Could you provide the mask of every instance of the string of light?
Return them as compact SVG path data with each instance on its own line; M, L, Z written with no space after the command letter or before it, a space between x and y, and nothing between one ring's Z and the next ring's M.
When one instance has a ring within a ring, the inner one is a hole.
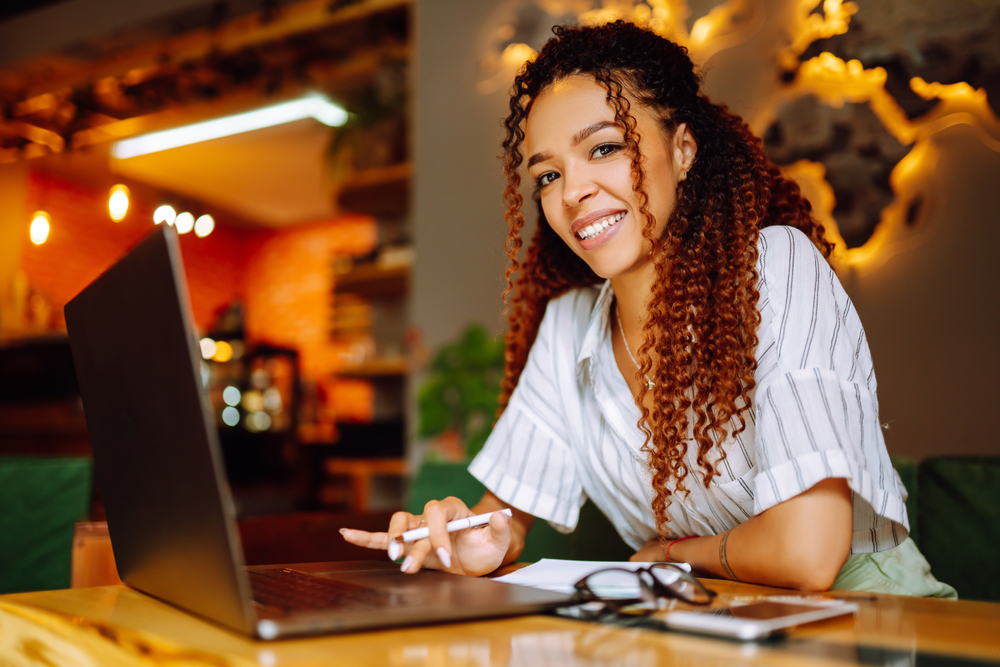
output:
M199 238L208 237L216 227L214 217L207 213L195 218L194 214L188 211L177 212L171 205L163 204L155 210L152 217L154 224L164 223L174 226L179 234L186 234L192 232ZM131 192L125 184L116 184L110 189L108 201L108 214L115 223L125 220L130 204ZM29 229L30 240L36 245L42 245L49 239L53 222L50 214L44 210L39 210L32 214Z
M305 119L312 118L330 128L345 125L351 114L321 94L311 94L299 99L289 101L242 113L134 137L116 142L110 151L115 159L126 159ZM153 223L173 225L179 234L193 232L200 238L208 236L216 228L212 215L204 214L196 218L193 213L187 211L177 212L172 206L164 204L157 208L153 215ZM108 212L113 221L120 222L126 217L131 193L125 184L115 184L109 193ZM32 242L38 245L45 243L51 231L51 218L46 211L37 211L32 217L29 233Z

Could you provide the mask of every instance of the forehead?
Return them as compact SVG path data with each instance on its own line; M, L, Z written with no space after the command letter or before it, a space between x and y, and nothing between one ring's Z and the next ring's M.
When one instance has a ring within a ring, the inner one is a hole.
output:
M542 91L535 99L525 125L526 137L525 143L529 153L550 148L549 144L567 143L578 130L596 121L614 119L614 109L607 99L607 90L592 77L583 75L575 75L554 82Z

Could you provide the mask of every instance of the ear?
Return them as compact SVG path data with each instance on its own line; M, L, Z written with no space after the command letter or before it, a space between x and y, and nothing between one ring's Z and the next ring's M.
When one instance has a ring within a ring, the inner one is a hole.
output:
M686 179L687 171L693 166L697 151L697 143L695 138L685 123L681 123L677 127L674 133L671 143L671 151L673 159L676 176L678 181Z

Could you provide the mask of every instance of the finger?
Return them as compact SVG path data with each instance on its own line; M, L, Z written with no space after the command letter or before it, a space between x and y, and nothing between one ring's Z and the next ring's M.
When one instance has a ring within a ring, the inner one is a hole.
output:
M387 549L390 541L387 533L372 533L365 531L345 528L341 528L339 532L343 536L345 540L355 545L372 549Z
M415 542L408 555L404 559L400 569L405 573L412 574L418 572L424 565L427 560L431 550L431 544L428 538Z
M399 559L404 553L405 544L398 538L406 531L416 527L423 522L421 518L406 512L396 512L390 520L390 526L387 534L389 542L387 548L387 552L390 560L395 561Z
M390 540L399 537L404 532L415 526L421 520L408 512L397 512L392 515L387 533Z
M447 529L447 522L464 509L464 503L460 503L461 507L452 502L452 497L440 502L432 501L426 505L424 515L426 519L430 535L429 539L430 543L429 549L433 551L445 569L451 569L452 563L451 553L452 549L452 542Z
M487 525L490 531L490 537L494 542L508 544L511 537L510 520L506 515L501 512L494 512Z

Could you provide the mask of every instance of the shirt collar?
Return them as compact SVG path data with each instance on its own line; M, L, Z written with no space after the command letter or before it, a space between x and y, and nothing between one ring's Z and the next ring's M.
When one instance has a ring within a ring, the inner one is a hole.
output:
M596 354L602 341L607 334L610 315L610 306L614 298L614 293L609 279L603 285L593 306L588 325L577 359L578 367L585 362L591 360Z

